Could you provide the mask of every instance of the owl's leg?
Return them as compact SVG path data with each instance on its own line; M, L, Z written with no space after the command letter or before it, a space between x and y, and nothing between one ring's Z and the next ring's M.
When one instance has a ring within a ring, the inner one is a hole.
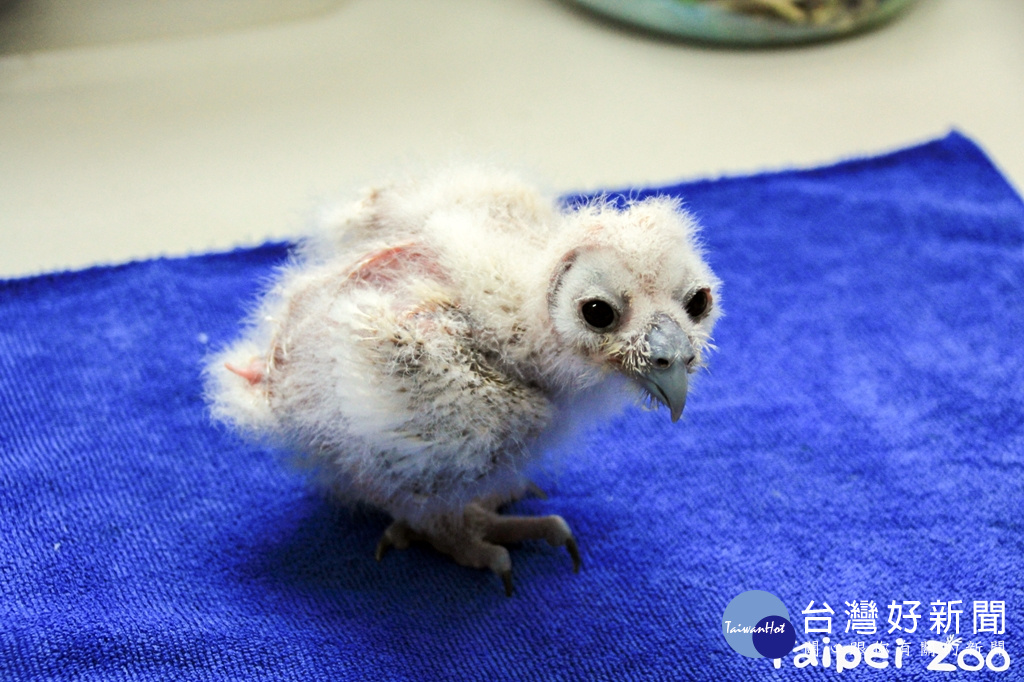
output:
M558 515L540 517L504 516L480 503L470 503L462 514L438 519L428 529L414 530L402 521L396 521L386 530L377 546L376 557L379 561L390 548L404 549L413 541L426 541L439 551L452 557L458 564L469 567L490 569L501 578L507 595L513 594L510 556L503 544L542 539L554 546L565 546L572 559L574 573L579 571L581 560L577 544L567 523Z
M520 488L509 495L493 495L481 497L474 500L474 503L491 511L496 511L501 507L507 504L518 501L528 496L531 496L543 500L547 500L548 496L542 489L533 482L529 480L524 480Z

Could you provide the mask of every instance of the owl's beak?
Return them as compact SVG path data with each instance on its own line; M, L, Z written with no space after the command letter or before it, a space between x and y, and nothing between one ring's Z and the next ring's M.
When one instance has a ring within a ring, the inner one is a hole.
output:
M660 317L645 336L651 352L648 370L638 373L635 379L654 397L669 408L672 422L678 421L685 407L688 389L688 375L689 367L695 356L694 350L685 332L677 323L666 317Z

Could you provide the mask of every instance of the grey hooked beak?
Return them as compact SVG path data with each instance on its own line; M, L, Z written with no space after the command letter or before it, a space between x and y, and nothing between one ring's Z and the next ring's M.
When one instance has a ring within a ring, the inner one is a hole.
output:
M634 377L651 395L669 408L672 422L678 421L685 407L688 389L688 368L696 354L686 334L678 324L667 318L660 318L647 334L646 339L651 351L649 367Z

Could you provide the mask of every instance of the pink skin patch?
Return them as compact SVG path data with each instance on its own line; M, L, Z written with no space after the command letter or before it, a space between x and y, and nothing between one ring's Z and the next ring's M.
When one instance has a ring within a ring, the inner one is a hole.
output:
M347 277L349 282L378 286L390 284L409 274L415 273L428 275L442 280L446 278L432 253L416 243L408 243L381 250L371 254L359 262Z
M250 385L255 385L259 383L263 380L263 373L259 367L260 363L255 358L250 364L248 368L240 368L230 363L225 363L225 368L239 376L247 380Z

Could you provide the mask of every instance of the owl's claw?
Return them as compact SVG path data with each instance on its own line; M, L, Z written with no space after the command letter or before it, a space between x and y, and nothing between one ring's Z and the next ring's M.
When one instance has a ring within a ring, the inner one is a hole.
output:
M576 540L572 536L566 539L565 545L572 560L573 564L573 572L578 573L582 564L581 558Z
M470 503L461 515L438 520L430 529L414 530L404 521L395 521L385 531L376 547L375 558L379 562L391 548L404 549L413 541L426 541L439 551L452 557L459 565L489 569L501 578L506 595L511 597L514 592L511 569L511 561L508 551L503 545L529 540L545 540L553 547L564 546L572 559L573 573L578 573L582 564L578 545L568 525L562 517L555 515L540 517L504 516L479 503Z
M419 539L415 532L403 521L394 521L383 533L375 549L375 558L379 563L391 548L402 550L406 549L413 540Z
M525 493L528 493L534 497L541 500L547 500L548 496L543 490L532 481L528 481L526 485Z
M376 547L374 556L376 561L380 562L389 550L393 547L393 543L384 534L379 541Z

